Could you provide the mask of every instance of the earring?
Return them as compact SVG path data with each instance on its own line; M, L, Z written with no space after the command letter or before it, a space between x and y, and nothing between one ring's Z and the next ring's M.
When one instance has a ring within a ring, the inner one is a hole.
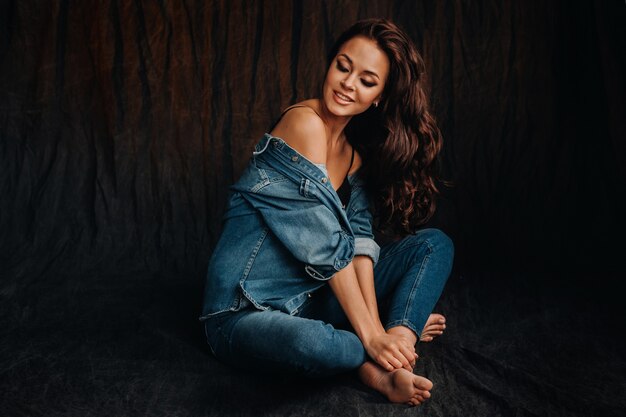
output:
M378 107L378 102L375 102L373 103L376 108Z

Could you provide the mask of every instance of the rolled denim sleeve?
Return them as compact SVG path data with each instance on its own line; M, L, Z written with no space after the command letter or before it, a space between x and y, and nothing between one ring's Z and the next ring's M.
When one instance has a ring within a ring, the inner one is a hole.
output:
M303 179L303 184L297 185L289 181L274 181L270 178L264 185L254 187L252 191L239 189L243 198L248 202L263 219L265 224L295 258L304 263L307 274L316 280L328 280L338 271L346 267L355 255L355 239L349 232L350 225L340 218L333 211L314 196L314 187Z
M359 181L355 182L348 207L348 218L355 237L355 256L360 255L365 255L370 257L375 265L379 259L380 248L374 239L372 224L373 220L369 204L369 200L365 189Z
M380 247L372 238L355 237L355 256L362 255L369 256L372 260L375 265L378 260L380 251Z

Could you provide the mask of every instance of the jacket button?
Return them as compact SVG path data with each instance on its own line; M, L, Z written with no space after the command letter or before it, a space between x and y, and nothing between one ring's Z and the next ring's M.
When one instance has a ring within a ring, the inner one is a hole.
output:
M328 179L325 177L324 177L320 180L324 183L327 183Z
M298 160L298 156L292 156L291 160L294 162L296 162Z

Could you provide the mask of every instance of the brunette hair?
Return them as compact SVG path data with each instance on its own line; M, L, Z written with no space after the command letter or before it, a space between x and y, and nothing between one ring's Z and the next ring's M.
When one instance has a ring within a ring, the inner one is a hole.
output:
M359 21L340 35L329 54L329 63L333 60L344 43L359 35L375 41L380 49L387 55L390 65L389 72L379 105L353 117L345 129L347 138L363 157L363 170L374 198L377 227L380 231L397 236L409 234L428 221L435 211L435 197L438 192L435 175L438 167L437 157L442 147L442 137L434 118L430 113L425 88L425 65L412 40L393 23L385 19L368 19Z

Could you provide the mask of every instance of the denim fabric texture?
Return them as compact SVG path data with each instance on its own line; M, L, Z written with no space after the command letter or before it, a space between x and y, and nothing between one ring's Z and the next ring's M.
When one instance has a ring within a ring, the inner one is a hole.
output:
M217 358L236 367L274 372L298 373L314 377L331 375L357 368L367 360L367 354L326 281L352 261L355 256L369 256L374 264L375 285L383 323L386 329L400 325L410 328L419 336L443 289L452 267L453 244L444 233L436 229L426 229L380 248L374 239L369 201L362 181L357 173L348 177L352 188L349 203L344 209L323 167L313 164L279 138L266 134L257 145L247 168L232 188L221 235L209 263L202 316L208 343Z
M347 266L355 255L367 255L377 262L380 248L374 240L369 202L361 180L356 174L349 177L352 188L349 204L344 209L326 173L280 139L266 133L256 147L250 162L238 181L231 188L231 194L224 218L222 233L210 260L205 288L202 319L227 311L236 311L242 308L240 293L259 310L278 310L294 316L312 293L319 288L338 271Z
M235 367L265 372L280 373L296 373L312 377L323 377L356 369L366 361L368 356L361 342L354 332L330 287L326 285L311 296L296 315L289 315L279 311L261 311L255 308L246 299L242 301L243 308L236 312L227 312L213 316L204 322L207 340L213 352L218 359ZM383 325L388 329L401 325L412 329L419 336L444 287L452 267L453 247L451 240L438 229L424 229L401 240L382 247L379 261L374 268L375 284Z

